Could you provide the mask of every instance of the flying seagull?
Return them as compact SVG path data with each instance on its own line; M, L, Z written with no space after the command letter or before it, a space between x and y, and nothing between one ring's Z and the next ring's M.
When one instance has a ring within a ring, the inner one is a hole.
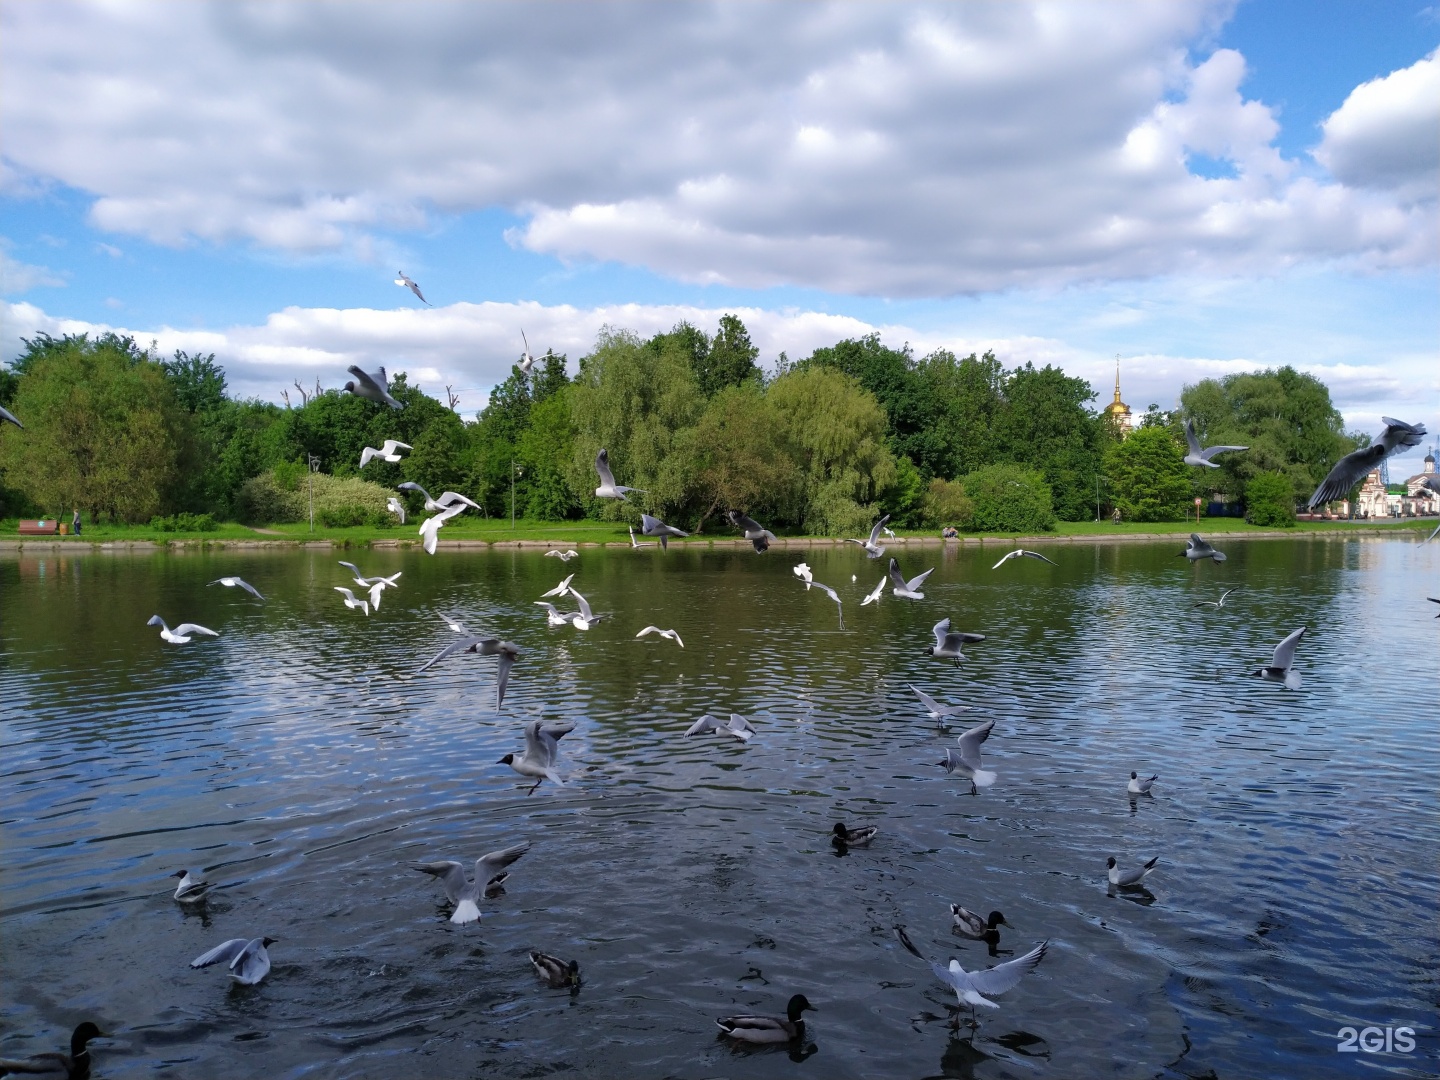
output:
M581 630L588 630L605 618L609 617L607 613L595 614L585 598L571 587L569 594L575 598L580 610L572 618L572 625Z
M202 954L190 963L191 968L201 968L224 962L228 966L230 976L236 983L244 985L255 985L264 979L271 969L271 962L266 948L277 940L269 937L259 937L252 939L234 938Z
M1137 772L1133 771L1127 787L1127 792L1132 795L1151 794L1153 785L1158 778L1158 773L1146 779L1139 778Z
M1047 954L1048 940L1022 956L985 970L966 972L957 960L952 958L947 967L930 961L930 968L938 978L955 992L959 1003L970 1005L973 1019L975 1007L981 1005L991 1008L1000 1007L988 997L1006 992L1018 984L1024 976L1034 971ZM929 961L910 941L902 926L896 926L896 931L903 946L918 958ZM957 1012L956 1025L958 1029L960 1016Z
M525 724L526 749L523 755L507 754L496 763L508 765L520 775L535 779L536 783L527 791L527 795L533 793L546 778L562 785L566 783L555 770L554 765L558 755L558 740L573 730L575 725L570 722L557 723L534 720Z
M424 499L423 509L428 512L438 512L458 504L470 507L477 510L482 509L479 504L460 494L452 491L444 491L438 499L432 498L428 492L416 482L408 481L397 486L397 490L418 492Z
M996 778L996 773L981 768L981 746L991 734L996 722L992 719L961 734L958 738L959 749L947 749L945 759L936 764L946 769L947 774L959 774L971 782L972 794L978 794L978 788L991 786Z
M642 542L637 539L632 525L628 528L632 549L638 549L658 546L652 542Z
M511 668L519 654L519 648L513 644L494 637L467 636L451 643L413 673L418 675L446 657L459 653L475 653L483 656L498 655L497 692L497 711L502 708Z
M370 606L367 600L357 599L349 588L336 586L335 590L341 592L344 598L345 606L349 609L360 609L368 617L370 613Z
M379 458L384 461L392 463L398 462L403 459L397 451L400 449L411 450L411 445L391 439L385 441L380 450L367 446L362 449L360 468L364 468L372 459Z
M337 564L351 571L355 584L367 590L378 583L383 583L387 586L396 586L398 579L403 573L402 571L388 577L362 575L358 567L354 564L340 559Z
M882 596L886 586L889 582L889 577L883 577L873 591L865 596L862 600L860 606L865 606L871 603L878 603Z
M889 539L893 540L897 538L895 532L887 526L882 529L884 533Z
M389 512L398 515L400 524L404 525L406 521L406 509L402 502L394 496L387 497L386 507Z
M467 881L463 865L454 861L442 861L412 864L411 869L428 874L440 880L448 899L456 905L449 922L462 925L480 920L477 901L493 888L497 888L509 875L505 869L527 853L531 846L527 841L485 855L476 861L474 881Z
M346 369L354 377L353 381L347 382L342 389L356 396L365 398L398 410L404 408L403 404L391 396L385 367L381 367L375 375L368 374L355 364Z
M601 485L594 490L597 498L611 498L625 501L626 492L645 493L644 489L637 489L616 484L609 465L608 452L605 448L600 448L595 460L595 468L601 481Z
M188 870L181 870L170 876L180 879L173 895L173 899L183 905L198 904L207 898L210 885L203 878L193 878Z
M1218 600L1197 601L1191 606L1214 606L1218 609L1225 607L1225 602L1229 595L1239 590L1244 587L1235 587L1224 591Z
M457 516L465 511L466 507L464 503L455 503L448 508L440 511L433 516L423 521L418 531L422 538L422 547L428 554L435 555L438 545L438 531L452 518Z
M770 543L777 540L777 536L743 513L735 510L728 510L727 515L734 526L742 530L745 539L751 542L756 553L762 553L768 549Z
M13 424L23 430L24 426L10 411L2 406L0 406L0 422L8 422Z
M466 634L467 632L461 623L452 617L442 613L436 612L437 616L441 619L452 632L459 634Z
M801 562L791 569L797 578L809 585L813 580L812 570L805 562Z
M1207 558L1212 559L1217 563L1226 561L1226 555L1214 548L1197 534L1191 534L1190 538L1186 543L1186 549L1176 555L1178 557L1183 556L1192 562Z
M569 591L570 584L573 579L574 573L564 578L557 586L546 592L542 593L542 599L552 597L564 597Z
M1158 855L1137 869L1121 871L1116 859L1110 856L1107 860L1107 874L1110 884L1123 888L1130 888L1142 885L1144 878L1155 869L1158 862Z
M1287 689L1298 690L1302 681L1300 672L1294 669L1292 665L1296 648L1307 628L1302 627L1287 636L1275 647L1271 663L1256 670L1251 674L1265 681L1282 682Z
M412 291L416 297L429 306L429 302L423 295L419 286L402 271L397 271L398 276L394 283L398 286L406 287Z
M730 714L728 721L722 721L710 714L705 714L685 732L685 736L715 732L731 735L743 742L747 742L754 736L754 730L746 718L738 714Z
M966 659L962 651L963 645L985 640L985 635L967 632L951 631L949 617L935 624L932 630L936 643L933 647L928 647L925 654L941 658L954 659L958 668L960 660Z
M642 534L648 536L657 537L663 549L668 549L668 541L670 537L689 537L688 533L668 525L659 519L648 514L642 513Z
M524 346L518 366L521 372L526 375L529 375L534 363L534 358L529 351L528 340L522 328L522 342Z
M217 584L229 587L239 587L262 601L266 599L251 585L238 576L226 576L207 583L210 587Z
M1218 446L1202 449L1195 432L1193 419L1187 419L1184 424L1184 431L1189 451L1182 460L1188 465L1212 468L1219 468L1219 465L1211 460L1218 453L1249 450L1249 446Z
M907 581L901 574L896 560L892 557L889 563L889 574L894 585L892 592L897 597L921 600L925 598L925 594L919 591L928 577L933 571L934 567Z
M674 629L663 630L654 625L650 625L643 628L640 632L636 634L636 638L642 638L649 634L658 634L659 636L673 640L683 648L684 646L679 634Z
M544 606L547 610L547 624L552 627L564 626L572 623L578 613L568 612L561 612L550 602L542 600L533 602L538 606Z
M147 625L157 625L161 627L161 637L164 641L174 644L184 644L191 641L193 635L198 634L209 636L219 636L217 632L199 625L191 623L183 623L179 625L172 631L160 616L156 615L147 620Z
M822 591L837 604L837 610L839 614L839 624L841 629L843 629L843 604L841 599L837 592L829 586L822 583L807 579L805 579L806 590L810 589L812 586Z
M907 684L912 691L919 699L931 717L937 720L937 724L942 725L946 718L955 716L962 712L971 711L971 707L962 705L943 705L927 694L912 685Z
M1023 557L1031 558L1043 561L1053 565L1058 565L1052 560L1040 553L1024 549L1015 549L1002 557L992 568L992 570L997 569L1006 562L1012 559Z
M885 551L885 547L878 544L879 536L891 516L887 514L879 520L872 529L868 540L846 539L845 542L859 544L864 548L869 558L874 559L881 557Z
M565 564L572 559L578 557L579 553L572 549L567 550L549 549L544 553L544 557L553 557L561 559Z
M1381 417L1387 426L1375 443L1342 457L1310 497L1306 508L1312 510L1318 505L1346 497L1352 488L1394 452L1419 445L1427 432L1425 426L1407 424L1389 417Z

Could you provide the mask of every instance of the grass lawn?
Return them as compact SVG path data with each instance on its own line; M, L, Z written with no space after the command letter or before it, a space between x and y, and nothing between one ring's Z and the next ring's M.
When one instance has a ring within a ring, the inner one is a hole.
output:
M308 524L278 524L259 529L232 523L222 523L211 533L162 532L147 525L84 524L81 537L19 538L18 519L0 519L0 540L63 540L70 543L208 541L328 542L341 546L361 547L385 541L418 542L418 522L396 527L317 528L311 533ZM578 543L629 543L624 524L598 521L554 522L518 520L512 529L509 520L466 517L450 521L441 532L442 541L459 540L492 543L521 540ZM1198 528L1194 521L1138 523L1086 522L1060 522L1052 537L1120 536L1152 534L1239 534L1270 531L1252 526L1237 518L1202 518ZM1438 522L1425 518L1380 522L1300 522L1289 535L1357 528L1430 532ZM701 540L737 540L740 535L723 521L712 520ZM1030 534L962 533L965 538L1006 539ZM896 530L899 536L936 537L936 530Z

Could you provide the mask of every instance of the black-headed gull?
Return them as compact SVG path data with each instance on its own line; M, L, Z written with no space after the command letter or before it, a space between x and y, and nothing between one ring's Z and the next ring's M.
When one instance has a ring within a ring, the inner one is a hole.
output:
M552 597L563 597L569 592L570 584L573 579L574 575L572 574L563 579L557 586L546 592L542 593L542 599Z
M829 586L812 579L803 579L807 590L813 587L820 590L836 603L839 616L839 625L843 630L843 601L837 592Z
M547 609L547 624L552 627L557 627L571 624L577 613L573 612L560 612L555 605L545 600L532 602Z
M738 714L730 714L729 719L723 722L711 714L705 714L687 729L685 736L715 732L731 735L743 742L747 742L754 736L754 730L746 718Z
M950 630L950 620L946 617L931 628L935 638L935 645L926 649L926 655L954 660L958 667L960 660L966 659L962 651L963 645L985 640L985 635L975 633Z
M1041 943L1023 956L988 969L968 972L953 957L946 966L929 961L910 941L903 928L897 925L896 930L903 946L915 956L928 962L935 976L954 991L960 1004L971 1006L973 1019L975 1007L981 1005L991 1008L1000 1007L988 997L1009 991L1037 967L1048 951L1048 941ZM958 1012L955 1020L957 1028L960 1020Z
M579 552L572 549L567 550L551 549L544 552L544 557L552 557L559 558L565 563L579 556Z
M1192 562L1203 559L1211 559L1217 563L1224 562L1227 558L1225 554L1214 548L1197 534L1191 534L1184 551L1177 553L1177 557L1183 556Z
M258 599L264 601L264 597L251 585L238 576L225 576L210 582L206 584L212 586L217 584L228 587L237 587L241 588Z
M801 562L791 569L794 575L802 581L808 584L813 583L813 576L811 568L805 562Z
M1187 443L1187 453L1182 460L1188 465L1212 468L1219 468L1219 465L1211 460L1214 456L1224 452L1241 451L1249 450L1249 446L1218 446L1202 449L1195 431L1193 419L1187 419L1184 424L1184 432Z
M368 446L363 447L359 467L363 469L370 461L376 458L392 463L396 463L402 460L402 456L396 451L400 449L409 450L413 448L409 445L392 439L385 441L379 450Z
M946 769L948 774L959 774L971 782L972 794L978 794L978 788L991 786L995 782L996 773L982 769L981 747L993 730L996 721L992 719L961 734L958 738L959 749L947 749L945 759L936 764Z
M683 648L684 646L679 634L673 629L662 629L654 625L650 625L645 627L635 635L637 639L642 638L650 634L657 634L662 637L671 639Z
M426 553L435 555L438 545L438 532L447 522L465 511L466 507L463 503L457 503L446 509L440 511L424 521L419 528L419 534L422 538L422 546Z
M370 613L370 606L368 601L356 598L350 589L346 587L335 586L335 590L341 592L344 598L345 606L349 609L360 609L368 617Z
M637 539L632 525L628 529L631 545L633 549L650 548L648 547L657 546L654 542L642 542Z
M437 498L432 498L428 492L416 482L408 481L397 485L397 490L413 491L421 495L424 500L424 510L428 512L435 512L442 511L454 505L463 505L477 510L481 509L480 505L472 500L458 493L451 491L445 491Z
M1142 780L1136 771L1132 771L1127 788L1127 792L1132 795L1151 794L1153 785L1158 779L1158 773Z
M399 517L399 523L403 526L406 522L406 510L402 502L394 496L387 497L386 507L389 512L395 514Z
M528 340L522 328L522 342L524 346L518 366L522 374L530 375L534 362L534 358L530 352L528 345Z
M879 520L873 528L868 540L847 539L843 542L860 544L867 553L868 558L875 559L881 557L885 552L885 547L878 543L880 534L891 516L887 514Z
M1218 600L1197 601L1192 606L1214 606L1218 609L1224 607L1226 599L1233 593L1244 587L1235 587L1224 591Z
M497 686L497 711L502 708L510 672L519 654L518 646L495 637L468 636L451 643L416 670L414 674L418 675L446 657L461 653L473 653L484 656L494 655L498 657Z
M394 282L397 286L405 287L409 289L416 297L429 306L429 302L423 295L419 286L402 271L397 271L398 276Z
M889 563L889 574L894 586L892 592L897 597L921 600L925 598L925 594L919 590L934 569L934 567L907 581L900 572L897 561L892 557Z
M992 568L992 570L997 569L1006 562L1012 559L1026 557L1046 562L1052 565L1059 565L1042 554L1026 549L1016 549L1009 552L1000 559Z
M411 868L439 879L450 902L456 905L449 922L462 925L480 920L478 901L493 888L498 887L509 875L505 869L527 853L531 846L527 841L485 855L476 861L474 881L467 880L464 868L460 862L446 861L412 864Z
M918 697L930 716L942 725L946 718L955 716L962 712L971 711L971 707L960 705L949 706L941 704L935 699L912 685L907 684L912 691Z
M161 637L164 641L175 644L182 644L190 642L195 634L219 637L217 632L199 625L191 623L183 623L179 625L172 631L160 616L156 615L147 620L147 625L157 625L161 627Z
M1300 672L1294 669L1293 662L1296 647L1306 631L1304 626L1286 636L1275 648L1271 663L1255 670L1251 674L1265 681L1280 682L1288 689L1297 690L1301 686L1302 678Z
M1381 417L1387 426L1376 441L1341 458L1317 488L1308 501L1307 508L1313 510L1316 506L1347 497L1352 488L1374 470L1389 456L1399 450L1419 445L1427 432L1422 424L1408 424L1389 417Z
M594 614L586 598L572 588L568 591L579 607L579 612L572 617L572 624L578 629L587 631L604 619L609 617L608 613Z
M189 964L193 968L203 968L218 963L226 963L230 977L238 984L255 985L264 979L271 969L271 962L266 948L277 940L269 937L258 937L251 939L236 938L229 940L197 957Z
M663 550L668 548L668 540L672 537L689 537L688 533L667 524L658 518L648 514L642 513L642 535L658 538Z
M632 492L639 493L646 493L644 489L638 489L616 484L609 464L608 451L601 447L595 460L595 468L601 482L595 490L596 497L618 499L625 501L626 493Z
M573 730L575 725L570 722L549 722L541 720L534 720L525 724L526 749L523 755L507 754L496 763L509 765L514 771L528 778L534 778L536 782L526 793L531 795L546 778L562 786L565 782L554 769L558 754L558 740Z
M356 396L387 405L394 409L401 409L405 406L390 394L386 369L382 366L375 375L364 372L359 366L353 365L346 370L355 378L342 388Z
M1110 884L1119 887L1128 888L1140 885L1146 876L1155 869L1158 862L1158 855L1139 868L1130 870L1121 870L1114 856L1107 859L1107 875Z
M873 591L865 596L862 600L860 606L866 606L872 603L878 603L889 581L889 577L883 577Z
M751 542L756 552L761 553L767 550L771 542L776 542L777 536L740 511L730 510L726 513L733 525L742 530L745 539Z
M207 898L210 885L202 878L193 877L188 870L181 870L170 876L180 879L173 895L174 900L184 905L198 904Z

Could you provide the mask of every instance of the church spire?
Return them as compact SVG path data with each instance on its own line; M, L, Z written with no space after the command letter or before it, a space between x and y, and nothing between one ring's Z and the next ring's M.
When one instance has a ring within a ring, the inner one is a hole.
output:
M1116 372L1114 398L1114 403L1118 405L1123 404L1121 396L1120 385L1120 358L1117 352L1116 359Z

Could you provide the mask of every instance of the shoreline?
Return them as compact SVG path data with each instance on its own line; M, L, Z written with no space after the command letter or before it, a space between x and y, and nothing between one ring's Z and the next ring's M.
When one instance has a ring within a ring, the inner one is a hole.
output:
M419 548L419 540L385 538L373 541L215 538L192 537L169 540L121 540L91 541L69 538L0 539L0 553L62 554L98 554L128 552L184 552L215 549L383 549ZM1189 533L1178 531L1157 532L963 536L951 539L927 536L899 537L886 541L887 546L933 548L995 545L1102 544L1147 541L1185 540ZM1222 542L1253 539L1296 539L1313 537L1403 535L1422 532L1415 521L1381 525L1359 524L1307 529L1259 529L1252 531L1221 531ZM598 541L518 539L514 540L461 539L438 542L440 551L512 550L544 550L560 548L594 548L630 549L629 540ZM772 549L808 549L839 546L847 542L842 538L816 537L782 537L770 545ZM751 548L750 542L738 537L694 538L671 541L676 548Z

